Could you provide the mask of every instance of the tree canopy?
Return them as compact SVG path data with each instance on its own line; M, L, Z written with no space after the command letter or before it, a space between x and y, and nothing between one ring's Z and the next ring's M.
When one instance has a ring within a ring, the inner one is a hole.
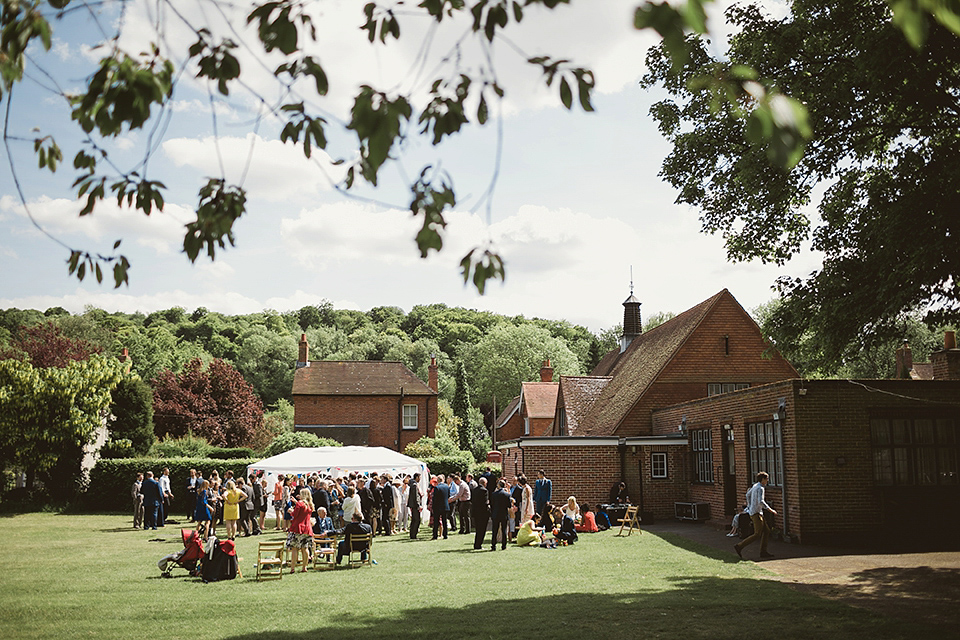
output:
M904 317L919 309L930 324L960 318L960 255L955 246L960 167L960 38L929 16L934 15L956 31L948 13L938 14L930 3L885 2L881 0L794 0L787 18L770 19L756 6L733 6L726 17L737 29L723 58L712 56L703 40L687 39L688 60L678 66L663 45L650 51L644 86L661 85L671 95L650 110L674 148L663 163L661 175L679 190L678 202L699 207L704 231L723 234L730 259L784 263L807 243L823 255L823 267L804 279L782 279L776 284L785 301L774 309L769 323L781 345L810 333L817 335L824 358L839 364L850 347L885 339L899 331ZM772 166L761 150L749 143L736 103L714 101L712 94L695 89L704 77L735 73L741 66L753 69L762 77L775 78L779 89L804 103L814 135L793 169Z

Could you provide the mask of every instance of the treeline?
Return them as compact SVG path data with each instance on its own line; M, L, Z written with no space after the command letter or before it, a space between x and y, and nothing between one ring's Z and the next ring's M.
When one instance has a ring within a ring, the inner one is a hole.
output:
M414 307L408 314L398 307L376 307L366 312L336 309L328 302L287 312L268 311L242 315L227 315L201 308L191 311L176 307L148 314L109 312L92 307L77 315L57 306L44 311L12 309L0 310L0 348L12 344L24 328L53 322L66 337L93 345L106 355L118 358L126 348L132 361L132 371L148 382L158 379L165 370L179 375L187 364L197 358L207 364L216 358L231 363L247 381L266 408L277 407L280 400L289 400L301 333L306 333L312 360L392 360L402 362L425 381L431 355L436 355L440 368L440 397L452 403L457 362L462 360L470 386L473 404L491 410L495 401L500 408L518 393L521 381L538 379L541 360L549 358L557 375L588 373L606 351L616 346L617 329L594 335L587 328L561 320L530 319L437 304Z

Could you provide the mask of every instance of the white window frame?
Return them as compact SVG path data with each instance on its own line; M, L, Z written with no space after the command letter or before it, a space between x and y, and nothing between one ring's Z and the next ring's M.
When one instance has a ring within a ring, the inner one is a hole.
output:
M707 393L708 397L738 390L745 389L750 387L750 383L708 383L707 388Z
M529 435L530 433L530 420L529 416L525 416L524 419L524 435Z
M418 405L414 404L403 404L403 423L402 428L405 430L418 430ZM410 423L412 417L412 426ZM408 411L412 408L412 412Z
M651 477L655 479L664 479L668 477L667 454L663 452L653 452L651 455Z

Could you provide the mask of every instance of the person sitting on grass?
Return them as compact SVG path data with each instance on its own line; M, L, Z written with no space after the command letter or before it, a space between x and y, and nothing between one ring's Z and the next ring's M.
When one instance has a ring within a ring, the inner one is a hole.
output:
M594 533L599 531L594 513L591 510L589 504L585 503L582 506L582 519L581 523L575 526L575 531L579 533Z
M562 522L559 531L556 535L557 540L563 545L571 545L579 539L575 529L574 519L569 515L563 515Z
M338 544L336 564L339 565L343 557L349 553L351 540L353 536L364 536L372 533L372 527L368 524L364 523L361 511L355 511L352 516L352 521L342 529L335 531L336 535L344 537ZM368 552L364 543L361 553L361 560L366 560Z
M538 546L543 542L542 534L543 528L539 527L540 517L538 514L534 514L531 518L524 522L517 533L516 540L517 546Z

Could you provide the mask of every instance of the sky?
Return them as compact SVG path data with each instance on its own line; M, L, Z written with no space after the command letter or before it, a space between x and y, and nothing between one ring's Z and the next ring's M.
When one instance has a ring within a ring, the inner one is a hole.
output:
M246 43L253 36L241 17L211 12L209 3L175 3L179 15L153 13L159 3L129 2L122 17L110 1L92 12L76 11L55 23L52 50L32 49L25 80L3 99L9 144L0 173L0 308L65 308L76 314L88 306L126 312L202 307L228 314L294 310L328 300L337 308L358 309L440 303L508 314L570 321L598 332L620 323L631 284L645 318L657 312L681 312L727 287L748 311L776 296L771 287L778 276L803 277L820 266L817 255L805 252L784 266L727 262L722 238L701 233L697 210L674 203L677 193L657 176L669 148L647 110L664 95L639 88L645 53L656 37L631 28L636 1L577 2L553 11L528 6L522 25L512 27L494 44L492 60L507 99L492 105L488 127L472 126L435 147L413 125L396 161L382 170L378 189L363 187L350 196L332 188L344 173L332 160L353 157L350 136L340 127L360 83L386 90L413 90L415 108L424 106L428 75L452 59L474 73L484 58L470 43L454 46L468 24L447 18L431 39L426 20L400 12L401 40L372 46L362 31L362 2L328 0L311 4L319 38L307 48L325 67L332 89L322 102L309 101L330 120L329 147L306 160L300 147L279 142L279 123L261 105L279 99L269 72L278 62L238 47L245 82L224 99L188 70L179 78L170 107L144 127L98 143L114 165L165 183L165 209L147 216L106 198L92 215L80 218L71 159L84 142L59 91L78 91L105 49L94 46L123 25L119 46L133 55L145 50L162 24L161 51L174 51L177 62L194 39L181 18ZM236 245L192 264L182 251L183 226L193 219L198 190L208 177L223 176L248 190L247 212L234 226ZM408 210L408 185L428 163L451 173L459 204L447 217L443 251L421 260L414 241L419 225ZM525 58L536 54L567 58L596 72L595 112L567 111ZM112 279L78 281L67 273L65 245L108 254L117 239L132 265L129 284L114 290ZM464 284L457 265L468 250L489 241L505 260L506 281L490 283L484 296ZM50 134L57 140L66 160L55 174L37 169L32 138ZM710 26L721 42L728 29L717 16L731 2L718 2ZM36 225L28 218L15 185L14 174ZM783 15L782 2L769 1L770 12ZM487 201L482 197L496 175L495 190Z

